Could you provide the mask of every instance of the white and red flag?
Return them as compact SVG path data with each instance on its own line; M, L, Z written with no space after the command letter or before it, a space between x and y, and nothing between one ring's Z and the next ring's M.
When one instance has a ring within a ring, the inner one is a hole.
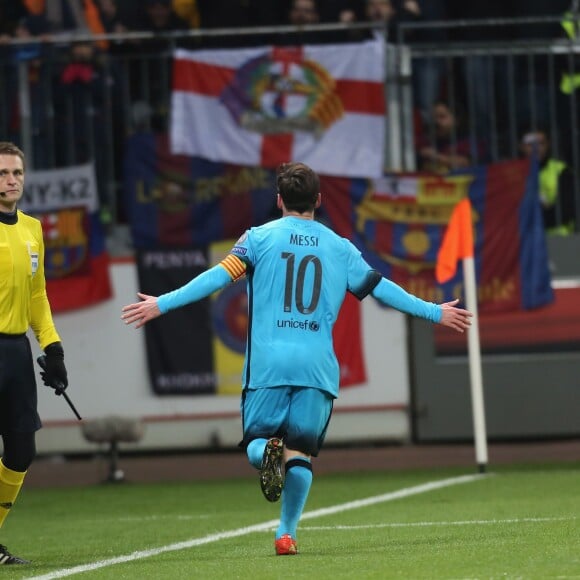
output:
M171 148L173 153L202 157L210 160L252 166L275 167L282 162L302 161L321 174L351 177L378 177L383 174L385 138L384 48L378 41L353 44L188 51L179 49L174 56L171 120Z

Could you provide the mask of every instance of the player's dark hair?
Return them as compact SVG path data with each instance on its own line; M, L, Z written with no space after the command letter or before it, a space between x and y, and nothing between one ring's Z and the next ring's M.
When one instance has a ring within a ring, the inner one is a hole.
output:
M279 166L277 170L277 190L282 199L287 210L302 213L314 210L320 188L319 177L313 170L303 163L286 163Z
M23 151L14 144L10 142L0 142L0 155L11 155L18 156L21 160L24 168L25 164L25 157Z

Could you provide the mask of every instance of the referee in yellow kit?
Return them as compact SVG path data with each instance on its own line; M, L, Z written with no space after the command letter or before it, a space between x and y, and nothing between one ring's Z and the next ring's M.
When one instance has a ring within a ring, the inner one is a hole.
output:
M24 153L12 143L0 142L0 433L3 443L3 454L0 460L0 529L11 509L21 488L26 472L35 457L35 432L42 427L37 410L37 394L33 358L26 332L31 327L46 356L46 371L43 377L45 384L60 382L66 387L68 383L63 349L55 327L45 289L43 236L40 222L18 210L17 205L23 193L25 162ZM25 564L29 562L11 554L4 545L0 544L0 564Z

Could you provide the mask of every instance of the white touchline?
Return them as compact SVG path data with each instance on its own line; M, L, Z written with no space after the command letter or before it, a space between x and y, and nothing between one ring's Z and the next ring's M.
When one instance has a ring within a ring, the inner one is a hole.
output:
M180 515L176 516L172 515L154 515L139 517L131 517L109 518L109 520L117 521L122 522L142 522L147 521L170 520L193 520L208 519L213 516L210 514L198 514L194 515ZM101 518L98 520L90 520L93 521L105 521Z
M277 526L280 521L276 519L250 526L208 535L201 538L196 538L148 550L137 551L126 555L59 570L38 576L29 577L33 580L49 580L61 578L118 564L143 559L163 553L182 550L218 541L269 530ZM334 514L420 494L455 485L477 481L490 475L484 474L475 474L435 481L364 499L345 503L304 513L301 520L305 520Z
M508 524L533 523L545 523L567 521L574 521L579 518L575 516L566 516L562 517L528 517L504 519L476 520L452 521L434 521L412 522L395 522L378 524L358 525L315 526L304 526L300 528L300 532L313 531L353 530L362 529L397 528L412 527L460 526L479 525Z
M404 488L400 490L360 500L358 500L312 511L303 514L301 520L310 519L334 514L353 509L356 509L394 500L432 491L453 485L472 482L487 476L484 474L469 475L430 482L409 488Z

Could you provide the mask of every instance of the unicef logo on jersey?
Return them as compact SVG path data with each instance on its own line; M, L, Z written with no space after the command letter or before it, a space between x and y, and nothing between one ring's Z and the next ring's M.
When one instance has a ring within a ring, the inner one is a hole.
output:
M305 320L307 321L294 320L296 319L283 320L277 319L277 327L283 329L302 330L314 332L318 332L320 330L320 326L318 322L313 320L311 321Z

